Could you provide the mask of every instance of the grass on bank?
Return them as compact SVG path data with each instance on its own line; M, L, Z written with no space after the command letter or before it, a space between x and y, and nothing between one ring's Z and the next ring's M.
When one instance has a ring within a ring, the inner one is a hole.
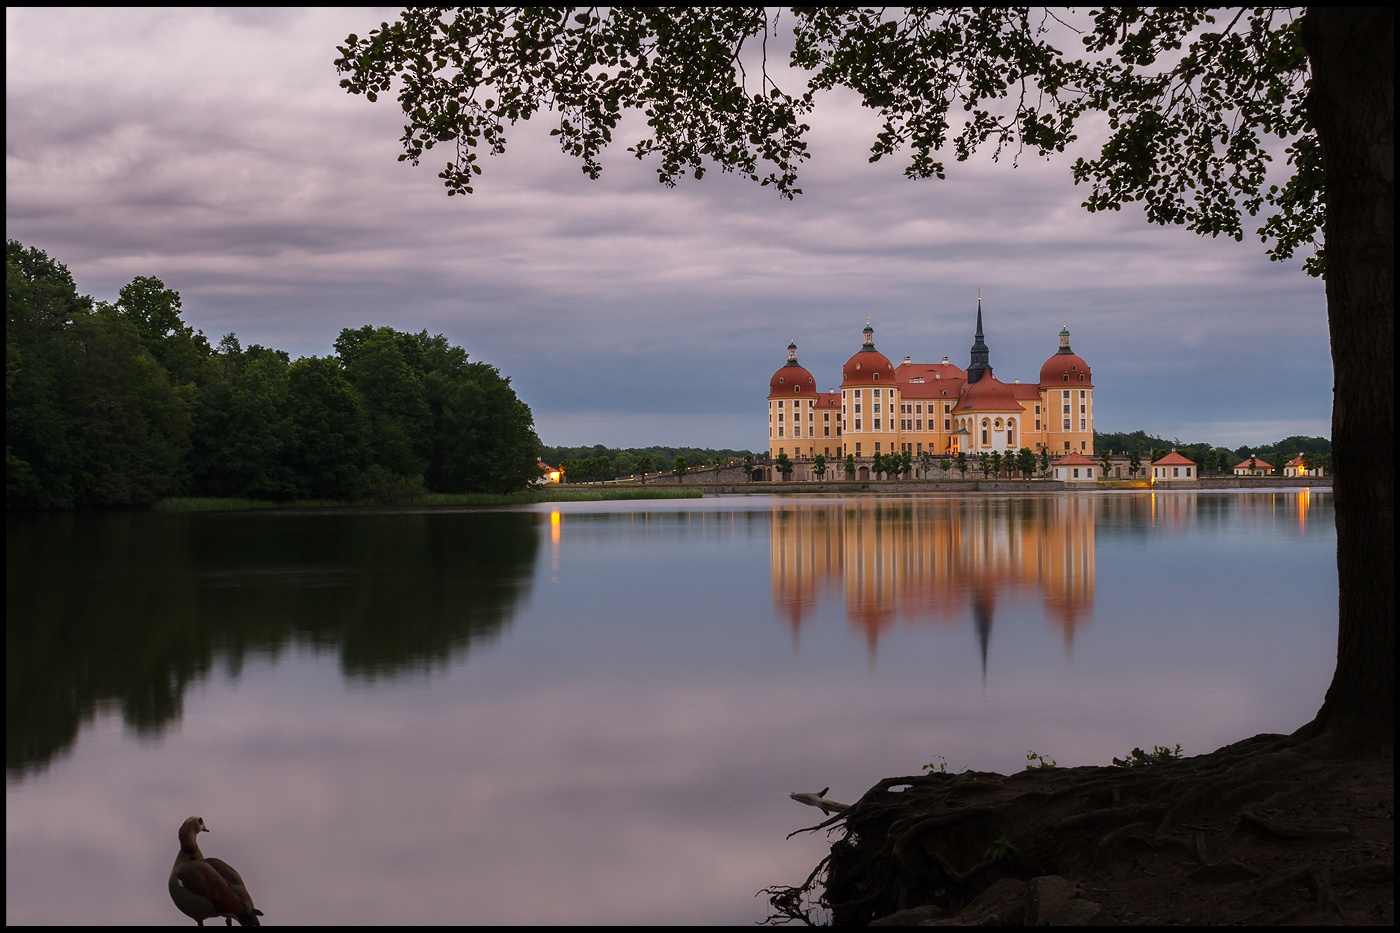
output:
M330 508L398 506L403 507L435 507L513 505L558 502L702 498L700 489L631 487L600 487L578 488L550 487L507 495L487 494L429 494L400 501L389 501L372 499L352 500L313 499L280 502L268 500L187 497L162 499L154 504L153 509L168 511L219 511L226 510Z

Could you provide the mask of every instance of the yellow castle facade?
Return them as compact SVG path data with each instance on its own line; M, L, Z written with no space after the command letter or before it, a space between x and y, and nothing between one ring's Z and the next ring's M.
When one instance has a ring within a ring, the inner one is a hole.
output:
M1089 364L1072 351L1067 325L1060 330L1058 350L1045 361L1035 383L1002 382L993 373L984 335L979 297L974 341L966 370L950 362L945 355L939 363L914 363L907 355L898 367L874 347L873 330L867 319L861 347L844 363L840 388L821 392L813 375L797 361L795 340L789 344L787 362L772 375L768 400L769 457L785 456L800 463L822 454L834 469L850 455L859 463L875 456L909 452L916 461L925 452L938 459L965 453L972 458L983 452L1015 453L1023 448L1057 457L1072 453L1093 456L1093 381Z

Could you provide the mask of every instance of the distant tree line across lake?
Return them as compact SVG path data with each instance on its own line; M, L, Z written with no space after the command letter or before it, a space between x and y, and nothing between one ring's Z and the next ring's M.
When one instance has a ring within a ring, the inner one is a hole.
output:
M1302 453L1311 466L1321 467L1331 473L1331 440L1323 437L1288 436L1274 443L1255 446L1243 445L1231 449L1204 443L1184 443L1153 436L1141 431L1129 433L1111 433L1094 431L1094 446L1096 454L1138 454L1145 466L1174 450L1197 464L1202 473L1231 473L1235 465L1253 457L1270 465L1276 475L1283 475L1285 464Z
M769 462L766 453L743 450L681 447L613 448L601 444L576 447L541 447L540 458L565 472L565 482L595 482L675 472L678 464L685 473L712 471L715 465L750 467ZM1290 436L1272 444L1226 448L1204 443L1183 443L1178 440L1157 437L1140 430L1129 433L1095 432L1095 455L1137 455L1143 478L1152 472L1149 464L1174 450L1197 464L1202 473L1231 474L1235 465L1254 457L1269 464L1276 475L1282 475L1285 464L1302 453L1309 466L1331 469L1331 441L1323 437ZM1030 477L1038 464L1042 473L1048 472L1048 457L1033 456L1030 464L996 458L996 463L933 457L928 464L914 458L897 466L888 460L874 467L882 476L921 470L925 474L933 467L986 473L1019 470ZM839 458L829 461L823 457L825 472L833 481L854 473L854 457L848 469ZM774 461L778 470L791 469L791 461L784 455Z
M180 319L181 297L157 278L142 276L121 288L115 304L80 295L66 267L40 250L7 239L6 509L36 510L141 507L173 495L287 501L313 499L403 501L428 493L510 493L536 480L539 443L530 409L517 397L506 376L438 336L369 326L341 331L331 356L291 359L287 352L255 345L244 348L232 332L214 345Z
M547 446L541 448L540 458L550 465L565 470L565 482L586 482L641 477L657 473L673 474L678 466L684 472L712 471L717 463L723 467L750 465L763 460L765 455L746 450L687 447L652 446L643 448L611 448L599 444L589 447Z

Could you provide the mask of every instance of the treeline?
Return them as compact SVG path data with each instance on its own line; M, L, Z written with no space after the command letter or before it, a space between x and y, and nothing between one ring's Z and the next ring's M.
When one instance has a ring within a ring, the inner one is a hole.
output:
M154 277L136 277L111 304L80 295L66 267L41 251L7 239L7 300L6 455L7 509L41 510L146 506L167 496L403 501L428 492L512 492L538 477L533 415L498 371L438 337L367 326L340 332L333 356L291 359L286 352L255 345L243 348L232 332L214 346L180 319L181 296Z
M711 469L716 462L742 464L746 458L762 459L762 455L745 450L655 446L643 448L609 448L603 445L588 447L541 447L540 458L550 465L565 469L567 482L606 480L658 472L672 472L682 459L687 471Z
M1206 443L1185 443L1153 436L1141 431L1129 433L1115 433L1094 431L1094 449L1100 455L1107 451L1113 453L1138 454L1145 465L1174 450L1196 463L1203 473L1230 473L1236 465L1252 457L1269 464L1276 475L1281 475L1287 462L1302 454L1309 466L1319 466L1330 472L1331 464L1331 440L1323 437L1288 436L1275 443L1256 446L1242 445L1233 449L1219 447Z

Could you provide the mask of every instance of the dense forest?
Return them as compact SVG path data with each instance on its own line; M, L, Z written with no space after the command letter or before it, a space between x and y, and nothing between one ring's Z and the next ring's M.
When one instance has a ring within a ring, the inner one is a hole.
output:
M1275 473L1281 476L1286 462L1302 454L1311 465L1331 471L1331 441L1323 437L1289 436L1274 443L1256 446L1243 445L1233 448L1217 447L1208 443L1184 443L1176 439L1169 440L1147 434L1141 430L1131 433L1094 432L1094 447L1096 454L1137 454L1147 464L1174 450L1197 464L1202 473L1230 473L1235 465L1253 457L1270 465Z
M496 368L476 361L441 337L367 326L341 331L332 356L291 359L286 352L255 345L244 348L231 332L215 346L180 319L181 297L155 277L136 277L111 304L80 295L67 268L38 249L7 239L6 509L36 510L141 507L170 496L232 497L284 501L312 499L402 501L429 492L512 492L536 480L539 445L532 414Z

